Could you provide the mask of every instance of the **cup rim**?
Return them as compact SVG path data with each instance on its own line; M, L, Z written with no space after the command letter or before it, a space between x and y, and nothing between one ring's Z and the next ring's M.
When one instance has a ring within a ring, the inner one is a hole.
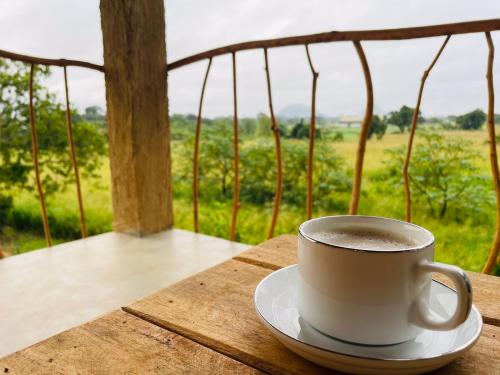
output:
M418 225L397 219L379 216L363 215L331 215L311 219L304 222L299 226L299 235L310 242L322 244L331 247L344 250L360 252L378 253L383 254L410 252L421 251L433 245L435 241L434 235L428 230ZM345 218L348 217L352 217L374 219L378 219L395 222L402 224L409 225L427 234L430 239L422 245L401 249L388 251L384 251L369 249L360 249L353 247L332 244L313 238L304 232L304 226L311 222L331 218Z

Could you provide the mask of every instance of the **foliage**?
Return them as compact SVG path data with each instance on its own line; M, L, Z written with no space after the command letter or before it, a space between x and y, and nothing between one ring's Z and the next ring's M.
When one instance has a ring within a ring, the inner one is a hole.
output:
M340 142L344 140L344 134L341 132L337 131L333 134L332 141L336 141Z
M370 139L375 135L377 139L382 139L386 132L387 128L387 124L384 118L382 118L378 115L374 115L372 119L371 125L369 129L368 135L368 139Z
M446 132L440 129L442 139L429 144L420 134L417 138L410 172L413 177L424 176L427 168L446 164L436 151L448 137L474 140L466 148L472 157L458 153L454 153L471 165L472 170L464 172L457 160L452 163L459 176L449 176L452 188L447 193L453 195L461 183L468 185L466 190L448 202L444 217L440 218L440 203L441 191L429 181L428 189L435 194L434 217L428 206L425 194L419 192L412 180L414 222L432 230L436 237L436 260L457 264L466 269L478 271L483 265L494 234L495 209L487 160L477 157L478 150L486 151L485 132ZM275 152L269 117L261 114L258 118L239 118L241 207L239 211L236 240L254 245L265 240L271 215L275 184ZM229 116L203 120L200 153L200 223L202 233L228 238L231 218L233 179L233 118ZM315 148L313 216L345 214L349 203L352 177L351 167L354 163L359 132L359 128L339 129L324 126ZM384 150L407 142L407 135L388 132L381 141L369 141L365 161L359 213L404 218L404 204L401 173L401 153L397 158ZM192 230L192 163L196 115L172 115L171 121L175 223L176 228ZM283 198L275 234L296 232L298 225L305 220L307 138L298 139L282 137L283 167ZM0 230L1 246L12 254L44 246L39 204L33 192L12 188L13 202L3 204L0 198L0 215L6 211L7 225ZM108 164L105 157L100 157L101 165L94 173L99 176L99 184L86 178L82 181L88 229L91 235L111 230L111 207ZM48 196L49 219L55 243L80 237L77 205L73 189ZM91 118L97 111L89 110L77 119L74 112L75 128L77 122L90 122L103 132L104 118ZM427 163L415 164L420 143L426 147ZM299 119L283 121L279 128L289 134ZM446 173L457 174L452 168L444 168ZM343 142L333 142L337 138L343 138Z
M11 211L13 207L13 201L12 197L0 195L0 228L8 223L8 219L9 219Z
M412 119L414 111L414 108L411 108L405 105L403 105L399 110L390 112L386 123L394 125L398 127L402 134L411 124ZM418 116L418 123L423 121L420 110Z
M270 141L262 141L242 148L242 164L241 195L242 201L255 204L261 204L272 201L275 193L275 153L274 144ZM319 142L315 152L313 180L313 193L315 200L314 204L318 209L331 210L345 208L345 203L339 198L344 193L348 193L351 188L351 173L346 166L344 160L325 144ZM306 180L307 142L282 142L283 166L283 194L282 201L286 204L300 207L305 203Z
M209 199L232 199L233 189L233 140L231 122L217 119L208 124L203 123L199 163L200 196ZM245 203L262 204L273 200L275 193L275 145L269 134L268 137L262 137L240 143L240 171L241 201ZM335 154L326 144L318 143L315 152L315 168L314 181L315 195L322 198L319 204L326 209L339 205L336 193L350 191L350 172L347 168L343 159ZM294 205L300 205L305 199L305 182L308 142L282 139L283 176L283 202ZM174 144L174 179L186 192L191 190L192 177L194 138L190 136L181 143ZM179 192L183 197L188 197L189 193L184 195Z
M33 167L31 149L31 130L28 104L29 68L24 64L0 60L0 187L3 191L3 196L8 189L17 188L23 190L32 191L34 187L31 177ZM56 102L54 94L41 84L42 80L50 76L50 70L45 67L37 67L34 76L34 104L39 150L39 160L43 186L45 193L49 195L57 191L63 190L73 180L72 167L69 157L65 113L62 105ZM102 161L101 156L106 153L106 135L92 123L75 121L73 130L78 162L81 171L84 176L93 176Z
M442 134L430 133L419 133L419 137L422 142L416 144L412 157L410 167L410 180L414 201L418 204L425 204L428 212L432 217L442 219L452 210L455 218L461 221L470 215L479 220L493 199L489 178L481 174L476 164L479 158L479 154L472 146L472 142L459 137L445 138ZM406 151L404 146L399 148L388 150L391 159L387 162L388 172L396 188L402 189L401 171Z
M309 138L309 127L305 124L303 119L299 119L301 120L292 128L290 135L290 138L300 139L305 138Z
M480 129L486 120L486 115L480 108L460 116L456 117L456 122L459 128L465 130L473 130Z

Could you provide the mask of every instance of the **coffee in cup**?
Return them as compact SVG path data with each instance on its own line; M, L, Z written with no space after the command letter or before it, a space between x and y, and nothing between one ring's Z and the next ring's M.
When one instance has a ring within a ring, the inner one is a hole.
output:
M366 216L332 216L308 220L300 226L298 252L300 278L298 302L299 313L306 322L321 332L344 341L370 345L383 345L399 343L415 338L422 329L449 330L464 322L471 310L472 296L470 283L464 271L457 267L433 262L434 252L434 238L431 232L416 225L389 218ZM446 321L438 321L429 315L429 302L432 272L442 273L452 280L456 288L458 301L455 313Z

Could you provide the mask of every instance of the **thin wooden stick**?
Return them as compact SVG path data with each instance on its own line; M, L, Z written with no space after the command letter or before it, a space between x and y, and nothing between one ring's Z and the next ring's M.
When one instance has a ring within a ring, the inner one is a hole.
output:
M0 143L1 145L2 131L2 124L3 124L2 120L2 116L0 114ZM4 256L1 245L1 241L0 243L0 259L4 258Z
M306 211L307 219L311 219L313 210L313 174L314 152L315 131L316 125L316 95L317 81L319 74L314 68L310 54L309 47L306 43L305 47L308 60L312 75L312 88L311 111L311 115L309 131L309 146L308 150L307 173L307 188L306 207Z
M0 50L0 57L23 62L31 64L34 64L50 66L50 65L55 66L65 67L70 66L75 66L92 69L97 71L104 72L104 67L101 65L91 63L83 61L62 59L51 59L32 56L24 55L4 50Z
M238 120L237 97L237 88L236 65L236 54L232 52L233 84L233 104L234 108L233 125L233 146L234 158L233 160L234 176L233 205L232 216L230 231L230 240L233 241L235 240L236 232L237 218L238 210L240 205L239 198L239 156L238 141L239 143L238 134Z
M268 233L268 239L273 237L281 202L282 190L282 162L281 155L280 132L274 113L272 98L271 84L267 49L264 47L265 70L266 74L268 97L271 121L271 129L273 133L275 143L276 159L276 179L275 194L271 222Z
M32 149L32 155L35 174L35 180L40 202L44 233L46 242L48 247L52 246L52 242L47 212L46 207L45 198L41 182L38 157L38 145L33 100L33 85L35 65L33 63L30 65L29 88L29 113L31 129Z
M365 40L397 40L421 38L481 32L500 30L500 18L494 19L447 24L393 29L350 31L333 31L316 34L305 35L265 40L252 41L230 45L206 51L190 56L181 59L168 64L167 68L169 71L189 64L209 58L225 54L244 50L272 48L297 45L334 42L339 41L350 41L357 42Z
M357 214L358 209L361 186L363 164L367 138L368 138L368 133L371 125L373 113L373 89L370 71L368 63L362 47L360 41L354 41L353 43L356 50L363 70L365 81L367 95L367 99L364 118L361 127L361 131L359 137L355 168L355 173L349 210L349 214L353 215Z
M427 70L425 70L422 76L416 106L413 113L407 149L403 167L404 188L405 194L405 214L407 222L411 222L411 194L409 174L409 167L414 139L418 121L418 114L420 110L421 101L425 84L427 78L446 46L451 36L448 34Z
M489 50L487 70L488 103L487 126L489 139L490 161L493 182L496 194L497 212L495 236L489 254L487 261L482 271L484 273L491 273L495 265L500 249L500 174L497 155L495 129L494 116L494 94L493 73L494 51L494 45L490 33L486 32L485 34Z
M67 75L67 70L66 66L63 67L64 75L65 92L66 106L66 114L67 134L69 151L75 177L76 188L77 192L77 198L79 206L80 222L82 239L87 237L87 231L84 210L81 188L80 177L78 168L78 164L76 158L76 154L73 135L71 114L69 97L69 93Z
M195 138L194 152L193 173L193 203L194 225L195 232L199 232L200 228L199 223L199 214L198 210L199 200L199 149L200 137L202 121L202 111L204 95L207 82L212 62L212 58L210 58L207 67L201 91L196 125Z

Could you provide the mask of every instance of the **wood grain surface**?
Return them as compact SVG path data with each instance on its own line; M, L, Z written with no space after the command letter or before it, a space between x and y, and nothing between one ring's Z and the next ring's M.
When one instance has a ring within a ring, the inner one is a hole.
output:
M142 300L136 302L124 309L128 312L164 328L178 333L188 338L254 367L270 373L321 373L326 370L300 358L280 344L258 320L253 303L253 294L256 286L260 280L271 272L271 270L243 262L231 260L176 284ZM465 374L473 372L488 374L493 370L500 371L500 327L485 325L483 335L475 346L457 361L440 370L441 374Z
M272 373L291 373L295 374L316 373L324 373L326 370L309 362L294 354L277 341L258 319L253 304L253 296L255 288L259 281L271 272L267 269L234 260L230 260L222 264L182 281L151 296L136 302L124 309L128 312L218 351L261 370Z
M495 326L484 324L483 331L479 340L472 349L451 363L432 373L435 374L441 374L458 375L462 374L487 375L500 375L500 328Z
M296 236L283 236L263 243L233 259L193 276L128 306L90 322L62 333L0 360L0 373L21 374L42 373L85 374L200 373L249 374L258 372L296 374L318 374L331 372L299 357L287 349L260 323L254 310L253 297L256 285L273 270L296 262L295 254ZM450 364L438 370L437 374L500 374L500 327L485 323L481 338L472 349ZM477 298L486 298L489 292L492 299L488 304L480 300L475 302L494 312L499 300L497 278L471 273Z
M267 241L241 253L233 259L260 266L272 270L276 270L297 263L297 236L293 235L283 235ZM500 326L500 277L493 276L472 272L466 272L471 281L473 288L473 302L482 314L485 323ZM433 278L451 286L450 282L443 276L439 274L434 274Z
M130 315L122 311L116 311L83 325L64 332L0 360L0 373L5 374L161 374L208 374L212 373L245 374L255 374L260 372L254 369L185 338Z
M170 142L166 72L165 11L163 0L136 1L132 0L100 0L100 7L104 57L107 117L109 133L109 155L112 187L113 227L115 231L138 235L145 235L158 232L171 227L173 223L171 173Z

